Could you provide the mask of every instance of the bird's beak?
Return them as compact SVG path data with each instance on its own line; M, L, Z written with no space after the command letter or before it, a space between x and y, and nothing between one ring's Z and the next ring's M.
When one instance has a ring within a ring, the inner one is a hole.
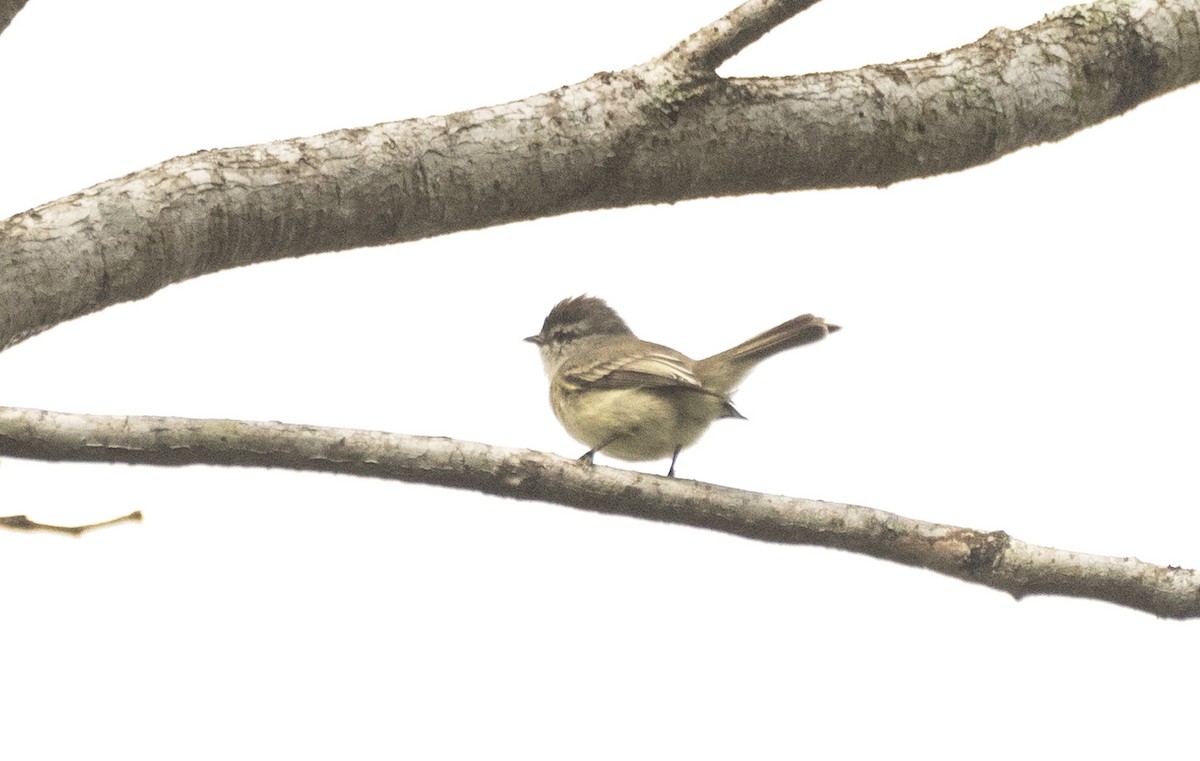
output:
M543 343L542 339L540 335L533 335L535 336L530 336L523 339L524 341L532 343L539 346Z

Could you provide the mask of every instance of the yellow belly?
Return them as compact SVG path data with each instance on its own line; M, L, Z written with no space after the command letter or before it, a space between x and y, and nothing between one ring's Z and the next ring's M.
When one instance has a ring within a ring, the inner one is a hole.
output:
M655 389L634 388L576 391L551 400L555 414L570 435L590 448L616 458L633 461L655 460L671 456L677 448L685 448L694 443L714 420L728 414L725 400L711 394L683 389Z

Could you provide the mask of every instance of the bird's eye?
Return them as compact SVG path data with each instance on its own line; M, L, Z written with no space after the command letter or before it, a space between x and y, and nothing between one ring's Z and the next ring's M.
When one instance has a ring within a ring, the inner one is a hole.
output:
M551 335L551 340L558 343L564 343L572 341L578 336L577 331L571 328L563 328L554 330Z

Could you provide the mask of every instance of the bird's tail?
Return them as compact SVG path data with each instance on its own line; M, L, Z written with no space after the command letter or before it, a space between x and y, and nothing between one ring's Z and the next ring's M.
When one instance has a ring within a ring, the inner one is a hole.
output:
M696 368L698 374L705 386L726 393L730 392L753 367L763 360L780 352L820 340L827 335L840 329L837 325L827 324L822 318L807 314L792 319L766 331L728 350L699 361Z

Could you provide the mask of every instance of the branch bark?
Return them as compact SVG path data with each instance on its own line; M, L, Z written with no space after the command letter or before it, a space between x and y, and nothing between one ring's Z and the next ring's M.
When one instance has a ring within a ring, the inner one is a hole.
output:
M0 0L0 35L5 31L13 19L29 0Z
M443 438L276 423L158 417L94 416L0 407L0 455L58 461L96 461L165 465L210 464L269 467L337 473L429 484L710 529L759 540L835 548L918 567L1004 591L1018 598L1038 593L1098 599L1172 618L1200 617L1200 572L1174 567L1160 567L1134 559L1076 553L1022 542L1001 531L988 532L917 520L862 506L754 493L710 484L586 464L554 455Z
M997 29L973 44L921 59L842 72L773 78L719 78L713 68L778 23L812 3L800 0L752 0L651 62L507 104L241 148L198 152L96 186L0 222L0 348L61 322L119 302L144 297L171 283L231 267L318 252L385 244L582 210L748 193L891 183L983 164L1025 146L1061 138L1200 78L1200 0L1107 0L1066 9L1020 31Z
M704 77L711 76L720 65L796 14L816 4L817 0L749 0L724 17L692 34L659 59L676 70L695 72L693 76Z
M1034 143L1056 140L1200 78L1200 0L1107 0L1070 8L1020 31L996 30L971 45L921 59L842 72L755 79L719 78L715 67L812 1L752 0L646 64L503 105L248 147L195 153L115 179L0 222L0 348L103 306L146 296L171 283L231 267L310 253L385 244L574 211L722 195L887 183L971 167ZM0 454L37 459L178 465L200 463L328 471L427 483L713 529L761 540L833 547L932 570L1022 596L1056 594L1100 599L1169 617L1200 616L1200 579L1194 571L1028 545L1004 534L929 523L859 506L772 496L578 463L546 454L436 438L269 423L141 417L105 417L0 407Z

